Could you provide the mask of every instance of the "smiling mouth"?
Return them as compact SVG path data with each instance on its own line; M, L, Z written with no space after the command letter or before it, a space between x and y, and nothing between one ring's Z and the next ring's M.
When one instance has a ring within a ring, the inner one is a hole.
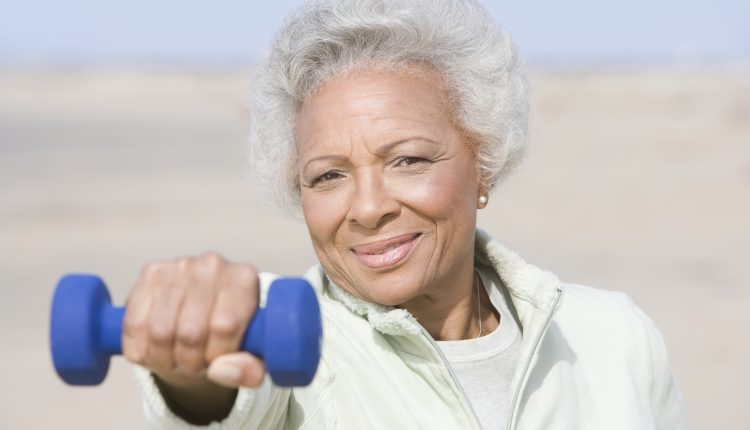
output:
M352 252L359 262L367 267L373 269L387 268L397 264L406 258L415 245L422 233L411 233L394 237L386 240L351 248Z

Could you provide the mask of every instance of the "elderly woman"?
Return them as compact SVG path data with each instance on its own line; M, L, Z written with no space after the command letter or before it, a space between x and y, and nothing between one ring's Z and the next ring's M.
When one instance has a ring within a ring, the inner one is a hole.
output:
M182 428L213 423L211 428L362 429L426 428L469 429L679 429L688 427L659 332L625 295L562 283L553 275L529 264L476 228L477 211L487 206L490 193L523 160L527 145L527 87L510 39L474 0L321 0L303 6L288 19L254 85L250 162L270 200L292 213L301 210L320 264L305 274L320 296L324 328L321 364L310 387L281 389L264 377L263 361L247 353L236 352L245 328L273 276L213 254L147 264L128 302L123 345L126 356L137 365L147 416L155 428Z

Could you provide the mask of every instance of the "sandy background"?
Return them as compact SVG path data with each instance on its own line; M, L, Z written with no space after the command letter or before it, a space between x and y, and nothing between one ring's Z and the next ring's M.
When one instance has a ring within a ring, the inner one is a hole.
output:
M71 270L103 274L118 304L123 302L144 261L215 250L232 259L254 262L260 269L298 275L315 261L302 224L280 219L260 205L246 179L244 156L246 73L83 72L33 73L0 72L0 383L0 429L128 429L145 427L130 367L117 358L104 387L75 389L62 384L52 370L47 344L49 303L58 276ZM750 72L743 70L710 72L566 73L534 75L537 152L524 169L491 198L489 207L481 213L480 225L532 262L556 272L563 280L627 292L657 323L665 335L674 369L696 429L750 429Z

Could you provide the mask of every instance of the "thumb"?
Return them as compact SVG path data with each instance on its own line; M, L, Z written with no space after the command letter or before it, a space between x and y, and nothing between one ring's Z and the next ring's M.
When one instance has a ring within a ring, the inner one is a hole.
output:
M265 371L265 367L263 361L257 357L246 352L238 352L219 356L211 362L207 371L207 375L208 379L220 385L232 388L242 387L257 387L263 382Z

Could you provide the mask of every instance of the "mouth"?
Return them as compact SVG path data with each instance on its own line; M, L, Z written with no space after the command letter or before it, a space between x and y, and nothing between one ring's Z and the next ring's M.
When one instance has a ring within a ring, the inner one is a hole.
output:
M365 266L372 269L380 269L394 266L406 258L414 247L422 234L420 233L409 233L385 240L358 246L351 248L352 253L357 259L361 263Z

